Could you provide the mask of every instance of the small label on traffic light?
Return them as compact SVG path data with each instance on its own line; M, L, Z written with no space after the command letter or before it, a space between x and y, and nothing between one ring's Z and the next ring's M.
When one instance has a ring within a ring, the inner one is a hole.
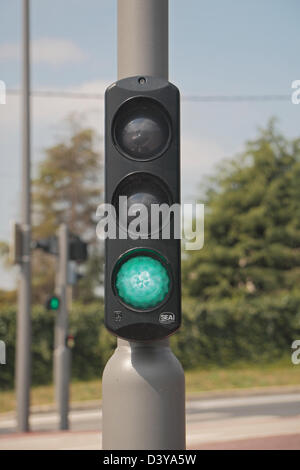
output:
M121 311L115 311L114 314L114 318L115 322L121 322L122 320L123 315Z
M159 318L159 322L163 324L170 324L174 322L175 322L175 314L170 312L164 312L160 314Z

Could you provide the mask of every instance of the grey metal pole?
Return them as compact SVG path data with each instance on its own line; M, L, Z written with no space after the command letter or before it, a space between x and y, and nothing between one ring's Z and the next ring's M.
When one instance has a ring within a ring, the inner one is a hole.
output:
M105 367L102 384L103 394L103 448L107 450L122 449L142 449L146 450L159 449L185 449L185 382L183 369L171 350L168 339L152 342L129 342L118 338L118 347ZM118 78L142 74L168 78L168 0L118 0Z
M59 228L58 234L59 246L59 250L58 267L56 292L60 299L60 306L56 320L55 331L54 371L55 393L57 407L60 419L59 429L64 430L69 428L68 416L69 412L69 384L70 378L71 356L70 351L67 345L68 327L68 294L67 290L68 278L68 228L66 224L62 224Z
M19 292L17 324L16 365L16 386L17 408L17 423L18 431L25 432L29 430L30 387L31 383L31 266L30 255L31 233L31 185L30 181L31 177L30 160L30 99L29 95L30 87L29 33L29 0L23 0L23 29L22 36L23 64L23 84L22 107L22 181L21 204L22 257L20 267Z
M141 74L152 76L162 77L168 79L168 0L118 0L118 79Z

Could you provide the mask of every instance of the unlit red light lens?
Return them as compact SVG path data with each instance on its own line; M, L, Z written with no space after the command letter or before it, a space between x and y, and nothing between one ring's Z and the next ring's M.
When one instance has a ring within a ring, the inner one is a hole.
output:
M116 115L114 126L114 139L116 144L121 152L130 157L137 160L146 160L154 158L162 154L168 145L170 134L170 127L167 115L162 106L155 101L148 98L135 98L124 103Z

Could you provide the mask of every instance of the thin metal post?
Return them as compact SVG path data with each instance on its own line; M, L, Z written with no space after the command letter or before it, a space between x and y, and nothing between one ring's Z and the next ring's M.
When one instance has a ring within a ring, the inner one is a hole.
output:
M183 369L171 350L168 339L152 342L129 342L118 338L118 347L105 367L102 384L103 392L103 448L108 450L119 449L185 449L185 382ZM168 0L118 0L118 78L122 78L142 74L168 78Z
M18 311L17 323L16 382L17 412L17 423L18 431L25 432L29 430L30 391L31 379L31 264L30 255L31 233L31 193L30 144L30 99L29 95L30 87L29 33L29 0L23 0L23 24L22 39L23 61L23 83L22 106L22 181L21 204L22 257L20 267Z
M70 377L71 357L70 350L67 345L68 327L68 294L67 290L68 278L68 228L66 224L62 224L59 228L58 234L59 246L58 268L56 292L60 299L60 306L56 320L55 331L54 371L55 393L57 407L60 419L59 429L64 430L69 428L68 416L69 412L69 385Z

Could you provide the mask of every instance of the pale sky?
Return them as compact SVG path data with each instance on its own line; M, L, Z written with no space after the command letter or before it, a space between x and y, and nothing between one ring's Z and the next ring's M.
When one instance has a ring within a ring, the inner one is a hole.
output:
M180 88L182 95L290 94L292 81L300 78L298 51L300 39L299 17L300 5L299 0L169 0L170 10L170 80ZM31 0L32 90L69 90L102 93L107 85L116 80L116 0ZM278 116L280 129L289 137L299 136L300 107L287 102L246 102L222 103L182 102L182 191L184 200L190 200L197 195L197 185L223 158L233 156L243 149L244 141L255 137L257 128L265 125L271 116ZM0 105L0 214L0 240L9 239L9 220L19 216L21 152L20 141L20 98L8 94L6 105ZM101 101L52 98L32 98L32 163L34 172L37 162L43 158L43 149L55 142L58 136L63 134L62 122L73 110L82 113L87 125L91 125L103 136L103 105ZM0 0L0 80L4 80L9 89L20 88L21 67L20 60L21 0ZM11 287L13 276L0 270L0 288Z

